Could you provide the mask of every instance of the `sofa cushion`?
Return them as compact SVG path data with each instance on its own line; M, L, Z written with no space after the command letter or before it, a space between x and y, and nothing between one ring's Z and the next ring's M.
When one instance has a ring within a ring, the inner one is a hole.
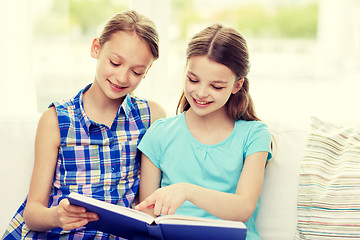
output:
M300 166L300 170L297 209L298 213L297 224L296 239L360 239L360 129L356 128L347 128L338 126L313 117L305 151Z
M286 240L293 239L295 234L297 222L297 214L296 210L298 178L300 169L300 161L303 155L306 141L307 131L309 124L309 117L298 119L294 119L291 121L283 118L279 119L267 119L265 122L269 127L275 141L273 154L273 158L269 162L266 168L264 182L260 200L261 201L257 223L258 230L262 239L281 240Z

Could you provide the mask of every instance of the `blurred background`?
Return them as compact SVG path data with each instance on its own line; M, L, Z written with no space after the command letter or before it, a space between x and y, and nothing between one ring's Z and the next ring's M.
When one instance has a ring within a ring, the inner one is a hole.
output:
M184 80L186 44L193 34L213 23L221 23L232 26L239 30L248 42L251 63L250 80L250 89L259 117L264 119L301 118L313 115L329 118L360 118L360 113L358 109L360 84L360 13L360 0L172 0L24 0L10 1L0 0L0 114L11 114L43 112L51 102L73 96L87 84L93 82L96 61L90 57L90 48L93 38L98 36L105 22L116 12L134 9L144 14L154 21L160 34L160 56L136 91L136 95L157 101L165 108L169 116L174 115Z

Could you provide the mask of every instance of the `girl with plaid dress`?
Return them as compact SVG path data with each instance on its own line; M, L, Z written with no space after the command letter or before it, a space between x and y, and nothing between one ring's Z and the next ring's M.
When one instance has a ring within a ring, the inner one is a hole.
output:
M158 57L158 35L152 21L134 11L128 11L114 15L106 25L100 37L93 40L91 47L91 56L97 60L97 64L94 82L79 92L75 97L52 103L39 120L35 143L35 162L28 195L25 201L16 213L4 235L3 239L116 239L117 237L101 232L84 228L87 223L98 219L97 215L87 211L83 208L71 205L66 197L73 191L101 200L132 208L139 185L140 156L137 150L137 146L151 122L165 115L163 109L156 103L137 98L130 94L146 75L152 64Z

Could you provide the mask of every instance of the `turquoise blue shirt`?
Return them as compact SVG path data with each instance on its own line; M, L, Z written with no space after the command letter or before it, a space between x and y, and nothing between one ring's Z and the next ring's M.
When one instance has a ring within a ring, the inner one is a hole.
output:
M234 128L230 136L220 143L213 145L208 145L198 142L192 135L187 127L185 119L185 114L183 114L173 117L156 121L148 130L144 136L138 148L162 171L161 187L165 187L169 185L181 182L186 182L198 185L207 188L229 193L235 193L238 181L243 168L245 158L254 153L262 151L268 152L268 159L271 159L271 135L266 125L259 121L246 121L240 120L235 122ZM196 216L210 218L217 218L187 201L177 209L176 214ZM247 239L260 239L257 232L255 224L259 202L252 216L246 223L248 230Z

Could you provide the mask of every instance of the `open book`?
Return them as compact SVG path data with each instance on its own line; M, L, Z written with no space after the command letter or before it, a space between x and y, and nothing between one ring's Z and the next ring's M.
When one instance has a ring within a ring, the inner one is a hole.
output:
M88 211L97 213L99 217L99 221L89 222L86 227L109 233L124 238L132 238L136 236L150 236L157 239L170 240L189 240L193 239L200 240L224 239L229 240L245 240L247 231L246 226L241 222L216 219L210 219L197 217L174 215L168 215L155 218L145 213L132 209L98 200L77 193L71 192L68 198L71 204L84 207Z

